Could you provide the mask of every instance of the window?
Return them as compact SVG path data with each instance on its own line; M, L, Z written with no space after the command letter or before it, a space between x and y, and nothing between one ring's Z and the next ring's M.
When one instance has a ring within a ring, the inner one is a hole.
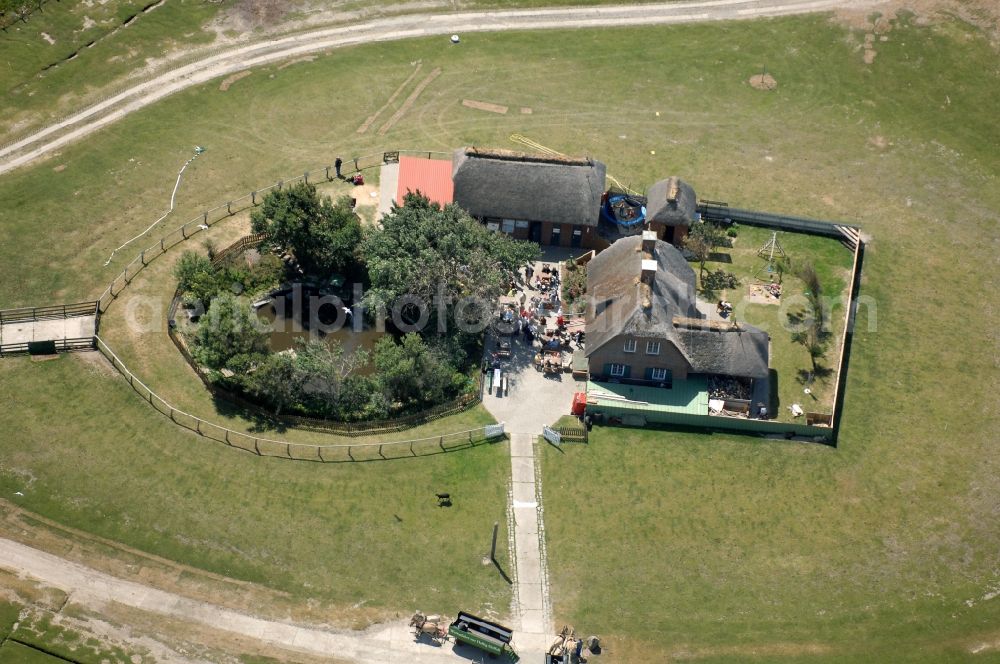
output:
M650 376L653 381L661 382L668 381L670 377L670 370L663 368L652 368Z
M636 352L637 344L636 339L626 339L624 343L624 352L628 353L632 353Z
M651 355L659 355L660 351L660 342L655 342L651 341L647 343L646 350L646 354Z
M515 225L515 221L510 219L504 219L502 222L502 231L505 233L510 234L514 232Z
M560 240L561 236L561 226L554 225L551 230L550 240L550 244L558 244Z
M529 222L525 220L517 220L515 224L515 227L519 229L525 229L529 228Z
M625 374L627 369L626 365L611 363L609 372L612 377L623 377Z

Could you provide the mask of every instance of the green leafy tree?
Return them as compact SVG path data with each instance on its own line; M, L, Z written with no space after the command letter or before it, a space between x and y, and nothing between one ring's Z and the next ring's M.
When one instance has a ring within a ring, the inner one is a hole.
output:
M261 205L251 213L252 228L254 233L266 232L275 246L291 253L307 275L318 277L351 273L356 263L356 250L362 236L360 221L352 208L349 197L345 196L334 202L328 197L320 197L312 185L300 183L285 189L269 193Z
M692 225L684 239L684 247L693 254L700 267L699 276L704 275L705 264L715 248L723 245L726 241L725 232L716 224L704 221Z
M303 375L297 370L295 359L288 353L274 353L266 356L250 373L246 374L244 381L247 390L258 397L270 403L275 408L274 413L277 417L287 407L295 403L301 395Z
M214 275L214 268L211 262L208 258L193 251L188 250L183 252L174 268L173 273L178 282L178 288L183 291L187 291L191 289L198 280L205 274Z
M255 313L248 304L229 294L223 294L214 298L205 315L201 317L193 342L193 355L200 363L213 369L223 369L231 360L242 358L245 366L247 357L262 356L267 351L266 336L259 328L260 322Z
M362 244L371 284L367 299L368 305L390 305L404 295L418 296L432 309L432 320L435 316L434 297L445 296L445 307L450 308L461 298L474 297L483 300L491 312L500 295L506 292L518 269L539 254L539 247L533 243L515 240L505 235L489 231L457 206L450 205L442 208L419 193L407 193L401 206L395 206L381 221L381 227L369 230Z
M378 379L388 400L403 406L436 404L454 396L464 379L445 354L429 346L418 334L406 334L399 343L387 335L377 342L373 355Z

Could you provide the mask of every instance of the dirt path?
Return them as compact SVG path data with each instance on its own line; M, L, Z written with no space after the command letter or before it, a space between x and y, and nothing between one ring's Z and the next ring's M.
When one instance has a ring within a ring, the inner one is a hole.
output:
M665 4L611 6L405 15L310 31L229 49L175 69L126 90L0 149L0 174L9 171L39 158L180 90L247 69L324 50L374 42L420 37L490 31L540 29L554 29L669 24L713 20L734 20L812 12L882 4L882 0L700 0Z
M113 576L8 539L0 538L0 567L63 591L69 596L67 601L98 613L113 609L115 604L159 616L166 631L167 623L180 622L224 632L294 652L354 661L363 664L411 663L426 664L457 661L452 643L439 648L416 640L404 622L378 625L363 631L353 632L265 619L208 603L195 600ZM253 646L243 641L243 649L253 651Z

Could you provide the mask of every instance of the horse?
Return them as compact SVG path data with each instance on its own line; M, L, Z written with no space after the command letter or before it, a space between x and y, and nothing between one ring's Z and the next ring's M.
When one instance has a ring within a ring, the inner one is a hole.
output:
M411 618L409 626L414 628L414 635L418 639L423 635L427 635L434 641L439 644L448 640L448 632L447 621L439 615L425 615L418 611Z

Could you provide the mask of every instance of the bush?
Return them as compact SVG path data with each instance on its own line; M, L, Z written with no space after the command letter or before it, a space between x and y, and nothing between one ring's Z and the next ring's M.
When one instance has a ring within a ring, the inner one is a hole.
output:
M705 274L702 280L703 289L713 291L736 288L741 284L735 274L720 269L709 273Z
M727 237L732 238L736 238L739 232L738 225L734 222L726 231Z

